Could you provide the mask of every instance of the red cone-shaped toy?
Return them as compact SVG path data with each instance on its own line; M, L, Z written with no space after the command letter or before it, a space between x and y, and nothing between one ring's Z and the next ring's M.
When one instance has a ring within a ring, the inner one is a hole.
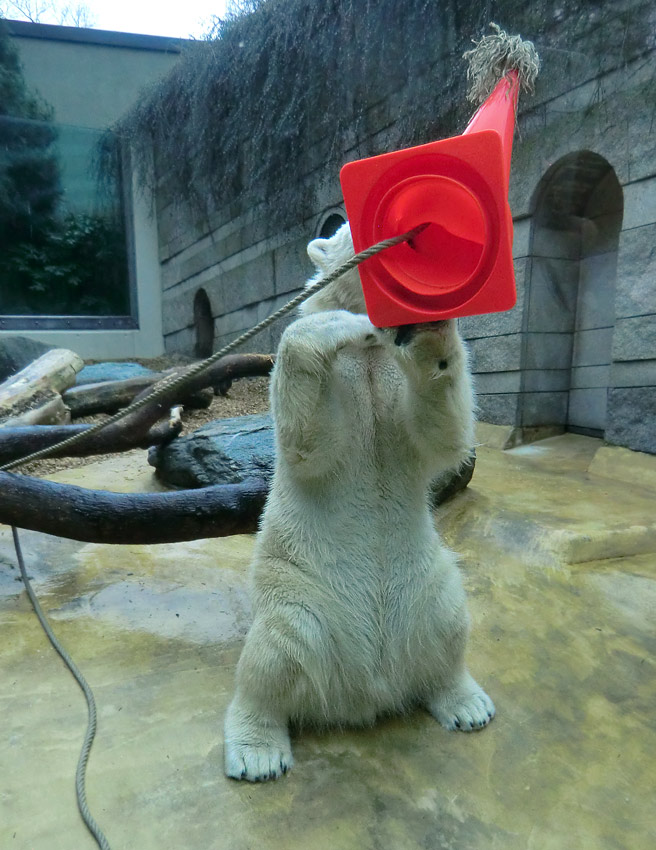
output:
M512 219L507 199L515 116L519 87L517 72L511 71L499 83L474 115L463 135L347 164L341 171L341 183L356 252L427 222L429 226L409 243L400 244L366 261L359 268L368 313L373 325L384 327L507 310L515 304L516 297L512 255Z

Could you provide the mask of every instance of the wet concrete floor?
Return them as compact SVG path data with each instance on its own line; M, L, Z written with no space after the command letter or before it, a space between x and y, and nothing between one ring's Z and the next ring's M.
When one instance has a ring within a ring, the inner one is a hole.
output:
M497 717L487 730L471 735L447 732L423 712L381 722L372 729L301 735L295 742L295 769L279 782L256 785L225 780L222 771L222 718L231 694L235 665L249 621L247 569L254 538L247 536L155 546L110 546L78 543L27 532L21 534L30 576L56 631L94 688L100 724L88 771L88 802L114 850L188 849L437 850L646 850L656 846L656 677L656 458L604 447L598 440L567 435L505 452L481 446L472 485L440 511L436 520L449 544L461 554L473 623L469 667L497 703ZM74 771L87 720L83 696L42 633L17 576L9 529L0 525L0 702L3 733L0 737L0 847L10 850L85 850L96 846L76 813ZM57 480L112 490L144 490L156 487L141 452L56 475Z

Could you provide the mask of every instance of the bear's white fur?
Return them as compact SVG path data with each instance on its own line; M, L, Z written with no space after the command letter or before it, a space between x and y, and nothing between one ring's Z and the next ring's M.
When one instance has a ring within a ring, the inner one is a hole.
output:
M253 781L275 778L293 765L288 726L370 724L380 715L424 706L447 728L467 731L484 727L494 714L494 704L468 673L463 661L469 621L456 556L443 545L434 527L426 496L429 483L438 474L457 467L469 456L473 442L473 396L465 349L453 321L416 326L406 345L395 345L396 330L378 330L367 320L358 272L354 269L303 303L300 317L285 330L272 377L271 400L276 429L277 465L256 545L252 571L254 619L238 665L236 691L225 720L225 774ZM353 255L348 223L329 239L313 240L307 251L323 276Z

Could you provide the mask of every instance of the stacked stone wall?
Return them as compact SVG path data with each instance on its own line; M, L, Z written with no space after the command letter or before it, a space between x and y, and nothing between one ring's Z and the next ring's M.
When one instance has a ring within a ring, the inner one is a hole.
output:
M545 268L560 268L562 293L569 285L566 270L582 260L569 254L567 245L548 247L550 263L538 264L534 213L544 177L562 159L576 152L591 153L607 161L621 187L623 206L618 247L613 259L587 258L583 272L593 297L596 274L600 286L615 285L615 315L605 354L609 366L603 435L609 442L656 453L656 149L653 105L656 101L656 2L616 3L617 17L600 23L595 4L575 3L554 9L551 30L543 31L543 46L538 42L544 66L534 97L522 96L512 167L510 201L515 227L513 252L518 293L517 307L507 313L463 318L459 325L471 348L481 419L489 422L516 426L519 435L567 428L568 406L598 403L602 387L592 387L588 393L571 394L584 370L571 370L571 331L547 331L540 315L560 308L538 297ZM316 236L324 211L342 205L337 174L325 174L321 160L327 139L310 138L301 160L289 164L290 178L314 193L314 211L287 229L277 229L265 204L232 202L210 215L195 217L167 191L166 176L162 177L156 200L162 270L166 350L192 352L195 338L193 307L195 292L205 289L213 310L216 349L278 308L299 289L313 271L306 255L306 243ZM344 151L344 163L365 151L374 153L399 147L404 103L413 96L413 82L400 78L396 87L389 85L385 98L367 106L367 138L354 139L352 147ZM248 344L251 351L274 351L286 321L282 321ZM443 115L439 136L447 136L461 131L452 112ZM440 80L440 67L427 62L426 73ZM439 123L439 87L436 83L436 117Z

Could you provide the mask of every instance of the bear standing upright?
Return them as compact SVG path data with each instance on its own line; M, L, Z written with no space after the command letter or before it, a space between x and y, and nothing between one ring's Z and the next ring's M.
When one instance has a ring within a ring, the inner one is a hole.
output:
M456 556L443 545L434 527L427 496L430 480L468 460L474 441L473 394L466 352L454 320L397 329L377 329L368 321L357 271L350 271L308 299L283 335L271 383L271 401L276 433L276 469L257 540L252 568L253 620L237 669L236 690L225 720L225 772L230 777L255 781L278 777L292 766L289 725L338 726L373 723L378 716L424 706L445 728L469 731L484 727L494 715L494 704L467 671L464 658L469 622ZM307 251L322 276L348 260L354 251L347 223L332 238L311 241Z

